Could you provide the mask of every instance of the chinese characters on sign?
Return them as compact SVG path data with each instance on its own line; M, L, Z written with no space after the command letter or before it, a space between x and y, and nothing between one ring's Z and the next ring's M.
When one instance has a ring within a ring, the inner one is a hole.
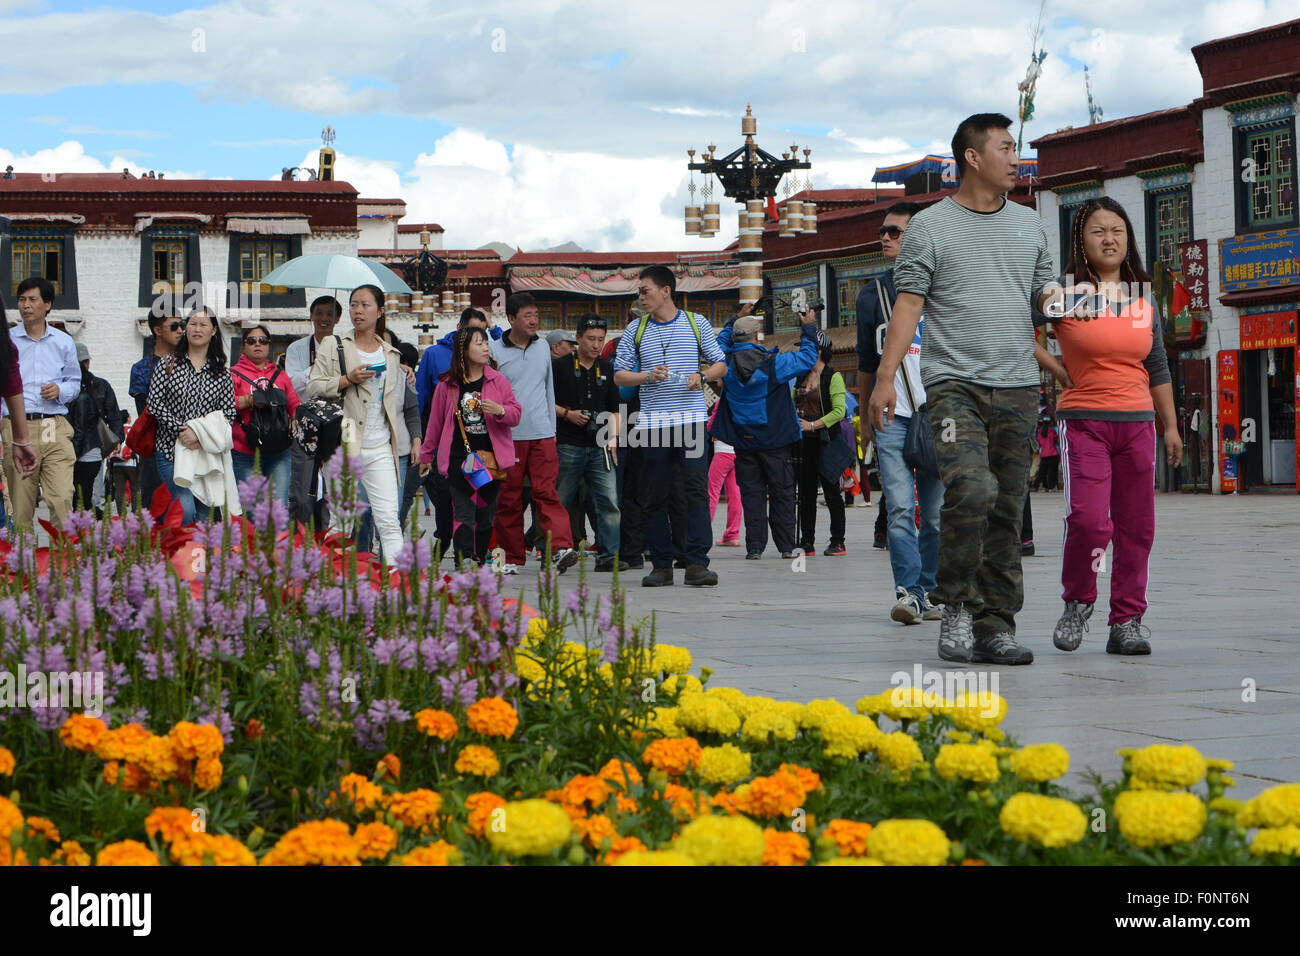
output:
M1235 491L1237 487L1237 460L1229 450L1240 445L1239 426L1239 352L1226 350L1218 353L1219 431L1219 444L1222 492L1227 493Z
M1220 245L1221 290L1226 293L1296 284L1300 284L1300 228L1259 233L1243 237L1235 236L1219 240Z
M1207 241L1203 239L1180 244L1179 249L1186 288L1190 296L1189 310L1194 313L1205 313L1210 311Z
M1240 318L1241 349L1268 349L1284 347L1293 347L1297 345L1297 312L1292 311L1249 315L1243 314Z

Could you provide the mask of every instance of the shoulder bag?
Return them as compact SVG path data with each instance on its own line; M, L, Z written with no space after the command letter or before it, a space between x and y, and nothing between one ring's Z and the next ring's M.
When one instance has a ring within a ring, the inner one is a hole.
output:
M493 451L487 450L476 452L471 448L460 412L459 396L457 396L454 405L457 422L466 453L465 463L462 468L468 480L472 473L482 470L486 470L490 480L503 480L506 476L506 471L499 467ZM470 480L474 487L479 487L487 482L477 482Z
M903 451L904 462L919 473L935 480L941 479L930 418L925 403L917 406L905 355L900 365L904 384L912 409L912 414L909 420ZM876 279L877 292L888 324L892 319L892 305L885 294L882 283Z

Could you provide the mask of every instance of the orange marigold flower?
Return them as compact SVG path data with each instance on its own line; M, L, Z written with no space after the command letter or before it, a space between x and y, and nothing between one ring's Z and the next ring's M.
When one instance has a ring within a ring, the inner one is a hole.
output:
M657 739L647 746L642 755L643 762L652 768L661 770L672 776L678 776L692 768L698 768L702 755L702 749L697 740L691 737L675 738L667 738Z
M379 761L376 766L376 774L378 777L381 773L385 773L394 781L400 781L401 765L400 759L394 753L386 753Z
M124 840L107 845L100 850L96 858L96 866L161 866L155 853L144 844L134 840Z
M811 856L809 841L801 834L795 832L779 830L769 827L764 830L765 847L762 858L762 866L793 866L806 864Z
M710 801L708 795L674 783L670 783L665 786L662 798L670 804L675 818L682 821L693 820L701 814L709 811Z
M777 773L788 773L797 778L806 793L812 793L821 788L822 783L820 775L813 770L798 765L782 763L777 769Z
M4 776L8 776L12 775L16 765L16 761L12 752L6 748L0 746L0 775Z
M614 788L628 790L631 785L642 782L642 776L632 763L612 758L599 770L596 776L610 784Z
M261 860L263 866L343 865L348 866L360 865L358 854L359 848L347 825L339 820L328 819L301 824L287 832Z
M961 866L987 866L987 861L980 859L966 858L962 861Z
M623 837L616 837L612 840L610 848L601 861L606 865L611 865L626 853L637 851L644 851L648 849L640 839L634 836L625 836Z
M264 734L264 728L261 722L255 718L249 718L244 729L245 737L250 740L259 740L263 738Z
M358 855L362 859L383 859L396 847L398 838L395 830L382 823L376 822L358 826L354 835L359 847Z
M151 737L144 745L137 761L138 767L156 781L163 782L170 780L177 776L179 769L179 762L172 741L167 737Z
M462 861L462 855L458 849L444 840L430 845L419 847L399 858L400 865L407 866L440 866L459 865Z
M74 714L67 719L60 728L59 737L65 746L86 753L92 752L108 730L106 723L101 719L78 714Z
M423 709L415 714L417 729L429 736L449 740L457 736L458 728L455 718L446 711L434 709Z
M454 769L458 772L487 777L496 775L500 769L500 764L495 754L489 747L478 745L469 745L463 748L454 765Z
M138 723L131 723L109 731L101 737L95 748L95 754L103 760L138 761L147 742L153 738L152 734Z
M220 759L201 759L195 764L194 779L194 785L201 790L208 791L217 789L221 784L223 772L223 767Z
M12 831L23 824L23 816L17 805L5 797L0 796L0 842L7 841Z
M145 821L145 833L151 837L159 837L163 843L170 843L190 838L198 833L194 830L195 815L190 809L182 807L157 807L150 812Z
M149 775L139 766L129 762L125 767L122 779L121 789L129 793L145 793L156 788L157 784L152 781Z
M176 756L182 760L206 760L219 758L224 749L224 742L219 728L209 724L201 725L186 721L180 721L172 728L169 734Z
M102 775L103 780L106 785L113 787L118 786L121 766L119 761L114 760L105 764Z
M67 866L90 866L91 860L89 855L77 841L64 841L60 847L50 858L51 863L60 863Z
M599 777L587 775L578 775L571 779L562 789L562 802L581 806L585 804L593 808L602 806L607 800L610 794L609 786Z
M50 819L32 816L27 818L27 836L31 837L40 834L52 842L58 843L62 840L55 824Z
M574 821L574 827L588 847L594 850L599 850L604 839L608 837L612 841L618 837L617 831L612 821L606 815L598 814L591 817Z
M822 834L835 842L840 856L849 857L867 857L867 839L872 829L871 824L840 818L831 820L826 826Z
M492 697L479 700L468 707L466 714L469 729L486 736L499 736L507 739L512 736L518 726L518 715L514 707L500 697Z
M350 773L341 778L339 785L339 793L346 797L352 802L354 811L358 813L363 813L381 806L384 798L384 793L381 787L373 783L360 774ZM333 802L331 794L331 799L327 801L331 806Z
M737 806L743 813L759 818L788 817L803 804L806 794L797 777L789 773L778 773L767 777L757 777L736 790Z
M639 804L634 798L618 792L615 796L617 813L621 814L628 813L635 813L639 811Z
M481 792L470 795L465 802L468 813L467 825L471 834L477 837L483 836L486 826L496 810L504 808L507 801L503 798L491 792Z
M739 813L740 811L737 805L737 798L735 793L723 788L716 792L713 796L711 800L713 807L725 810L727 814L733 816Z
M424 829L436 826L438 813L442 805L442 798L438 793L427 789L418 789L405 793L392 794L388 799L387 808L390 813L408 827Z
M253 853L237 839L228 835L215 835L204 833L195 833L184 839L173 843L169 851L170 858L178 864L185 866L202 866L209 862L216 866L257 866L257 861Z

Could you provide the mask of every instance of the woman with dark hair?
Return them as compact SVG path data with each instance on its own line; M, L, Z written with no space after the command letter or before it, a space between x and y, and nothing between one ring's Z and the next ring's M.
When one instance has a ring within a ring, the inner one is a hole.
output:
M844 500L838 481L843 467L829 478L822 458L845 461L845 468L852 456L837 427L846 414L846 388L842 375L828 366L832 356L832 343L826 331L818 332L818 361L807 375L795 381L794 397L803 436L798 481L801 548L805 555L813 556L817 513L817 493L819 484L824 492L830 514L830 542L824 554L828 556L846 555L845 540L846 518Z
M349 299L350 330L321 342L308 382L307 398L343 398L343 447L346 457L363 459L362 483L374 526L382 544L384 562L392 566L402 546L402 533L398 518L401 459L399 445L403 427L402 415L407 379L401 368L400 353L389 342L383 328L383 291L369 283L354 290Z
M14 463L18 472L26 478L36 471L38 461L29 437L22 382L17 352L12 342L2 301L0 304L0 382L11 427ZM0 497L0 526L7 525L7 516L3 497Z
M194 422L219 411L228 424L234 421L236 413L235 396L215 316L208 308L202 307L191 312L184 325L184 335L174 353L162 359L152 375L146 405L156 420L156 461L160 477L175 498L181 502L183 511L182 524L195 521L195 498L190 487L182 487L175 482L176 456L178 445L195 452L202 447ZM211 507L221 507L218 502L208 502Z
M471 559L481 564L486 563L501 481L493 480L477 488L467 479L463 466L471 453L492 452L497 467L505 470L516 462L511 430L522 418L522 409L506 376L499 372L491 356L488 334L484 329L471 326L457 332L450 366L434 390L425 440L420 450L420 475L428 475L435 460L439 473L447 477L453 505L452 540L457 562Z
M1141 262L1128 215L1116 201L1104 197L1085 202L1075 214L1065 281L1066 293L1053 321L1068 381L1057 402L1061 467L1067 501L1062 576L1066 606L1052 636L1056 648L1073 652L1080 644L1097 595L1097 556L1114 544L1107 653L1131 655L1150 654L1149 632L1140 623L1145 610L1149 558L1154 538L1155 415L1158 410L1163 423L1166 460L1176 467L1182 454L1159 310Z
M260 323L242 330L242 354L231 369L232 383L236 398L237 416L233 426L232 460L237 481L242 481L254 473L255 468L270 479L273 492L287 507L289 501L291 456L289 443L278 448L261 446L254 448L250 443L247 429L252 423L255 406L259 399L281 398L274 391L282 392L287 423L292 421L301 400L288 377L269 359L271 340L269 325Z

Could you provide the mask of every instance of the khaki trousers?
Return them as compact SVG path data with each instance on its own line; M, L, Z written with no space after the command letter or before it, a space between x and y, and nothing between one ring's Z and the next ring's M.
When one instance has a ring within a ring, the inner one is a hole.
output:
M75 455L72 442L73 429L65 415L28 421L29 438L39 461L38 470L29 478L22 478L16 469L13 454L11 423L7 416L3 423L4 460L3 468L6 485L12 505L10 517L15 524L33 527L38 485L49 508L53 524L62 529L73 502Z

